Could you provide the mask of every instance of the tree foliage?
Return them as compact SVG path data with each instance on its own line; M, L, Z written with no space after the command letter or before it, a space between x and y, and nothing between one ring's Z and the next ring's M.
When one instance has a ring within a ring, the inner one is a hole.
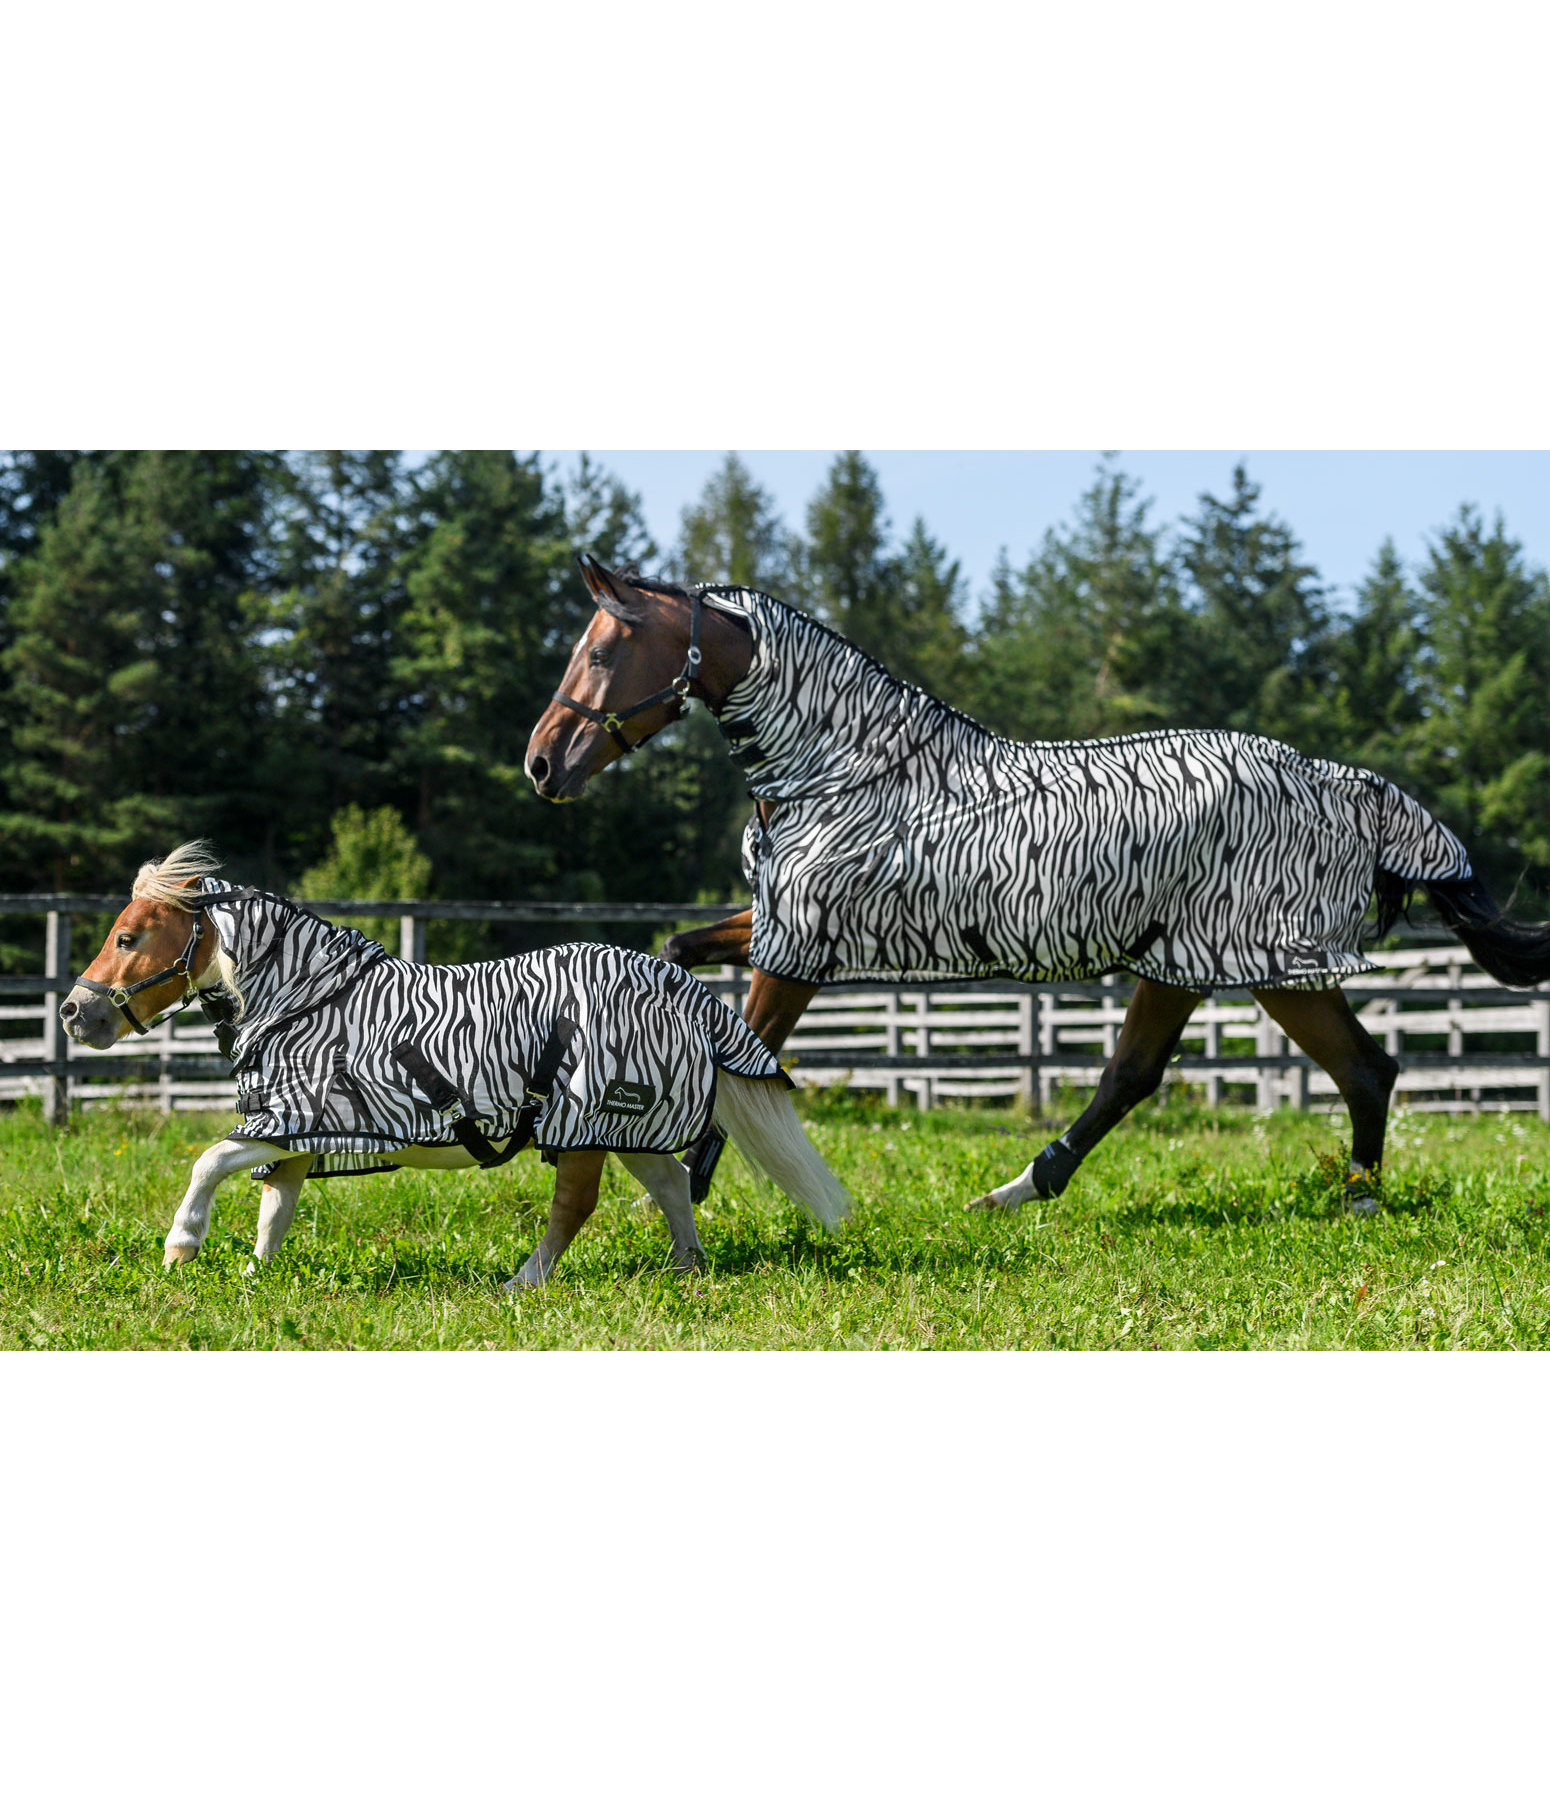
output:
M1385 542L1349 606L1335 605L1290 527L1267 508L1244 466L1182 521L1158 523L1134 478L1105 458L1068 518L1020 563L1003 553L976 608L954 557L921 517L896 539L877 472L858 451L837 455L795 532L740 458L728 456L684 515L675 545L653 544L637 497L590 456L562 478L541 459L500 451L440 452L413 463L394 452L49 452L0 456L0 887L22 889L122 887L139 859L185 836L213 836L237 876L280 887L356 886L363 896L665 900L734 895L746 794L711 720L700 710L596 783L581 806L544 806L522 774L526 742L592 609L572 562L583 548L614 564L632 557L683 580L746 582L804 604L902 675L1014 736L1060 739L1175 726L1223 726L1264 732L1395 778L1459 830L1495 886L1550 883L1550 586L1505 529L1464 506L1414 567ZM543 934L457 926L436 932L441 955L518 949Z
M698 500L682 510L679 547L673 560L673 572L684 582L749 586L779 595L791 587L793 546L769 496L735 453L729 453L720 469L711 477Z

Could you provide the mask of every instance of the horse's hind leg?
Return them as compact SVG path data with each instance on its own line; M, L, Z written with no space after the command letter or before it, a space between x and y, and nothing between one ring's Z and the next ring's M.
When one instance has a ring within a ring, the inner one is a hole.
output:
M1102 1072L1095 1098L1068 1130L1047 1147L1015 1180L967 1204L972 1208L1015 1208L1028 1199L1052 1197L1061 1193L1086 1155L1130 1110L1157 1090L1189 1017L1202 996L1195 992L1140 978L1131 999L1113 1056Z
M503 1285L506 1293L542 1285L563 1253L596 1206L601 1172L607 1152L599 1150L562 1152L557 1160L555 1188L548 1227L539 1245L514 1277Z
M1308 991L1260 990L1253 996L1280 1028L1313 1060L1330 1075L1347 1106L1352 1124L1351 1178L1376 1176L1381 1166L1389 1101L1400 1066L1366 1031L1340 989ZM1369 1198L1352 1202L1358 1210L1373 1211L1375 1204Z
M704 1259L703 1248L698 1237L690 1191L690 1171L675 1158L667 1155L619 1152L620 1160L629 1172L646 1187L667 1221L672 1238L675 1269L683 1272L702 1266Z
M310 1154L285 1159L275 1167L263 1184L254 1254L257 1261L268 1262L276 1255L292 1221L301 1189L314 1158Z

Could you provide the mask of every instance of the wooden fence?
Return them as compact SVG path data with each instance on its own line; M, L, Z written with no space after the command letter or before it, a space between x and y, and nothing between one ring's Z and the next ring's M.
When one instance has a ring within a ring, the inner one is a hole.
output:
M988 1100L1051 1111L1057 1090L1091 1087L1112 1050L1130 991L1129 981L1113 976L1096 982L1030 986L1007 982L832 989L817 996L782 1055L796 1081L881 1090L891 1103L930 1108L945 1101ZM1550 1123L1550 984L1523 994L1501 990L1452 944L1383 952L1384 973L1347 984L1345 991L1370 1030L1402 1062L1397 1101L1422 1111L1532 1110ZM227 1108L234 1092L229 1070L198 1010L173 1016L145 1036L100 1053L74 1046L59 1024L56 1008L98 945L85 943L72 961L71 919L83 913L114 915L126 902L120 896L0 896L0 913L45 916L45 967L41 974L0 976L0 1103L41 1093L47 1117L61 1119L70 1106L115 1101L170 1110ZM1263 1109L1334 1103L1334 1088L1246 995L1204 1001L1192 1017L1167 1079L1191 1084L1209 1104L1243 1100ZM593 927L615 924L662 926L725 916L736 905L658 906L351 901L309 902L321 914L398 918L400 955L423 961L425 921L434 917ZM726 968L698 972L730 1004L741 1007L748 972Z

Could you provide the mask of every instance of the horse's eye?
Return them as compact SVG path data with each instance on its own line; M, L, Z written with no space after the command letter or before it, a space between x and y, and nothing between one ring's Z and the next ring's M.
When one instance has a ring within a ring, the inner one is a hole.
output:
M590 664L594 666L606 666L610 659L610 653L605 646L595 646L591 651L589 657Z
M132 934L125 932L120 932L116 939L116 948L127 950L133 946L134 938Z

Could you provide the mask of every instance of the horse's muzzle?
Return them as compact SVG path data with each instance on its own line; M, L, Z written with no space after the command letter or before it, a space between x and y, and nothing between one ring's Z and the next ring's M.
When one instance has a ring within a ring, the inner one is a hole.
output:
M539 750L529 752L525 765L525 771L539 796L551 801L560 802L578 799L585 787L589 775L582 758L580 763L563 763Z
M107 1049L116 1042L120 1033L120 1022L107 996L95 994L84 988L76 987L59 1008L59 1016L68 1035L83 1046L95 1049Z

